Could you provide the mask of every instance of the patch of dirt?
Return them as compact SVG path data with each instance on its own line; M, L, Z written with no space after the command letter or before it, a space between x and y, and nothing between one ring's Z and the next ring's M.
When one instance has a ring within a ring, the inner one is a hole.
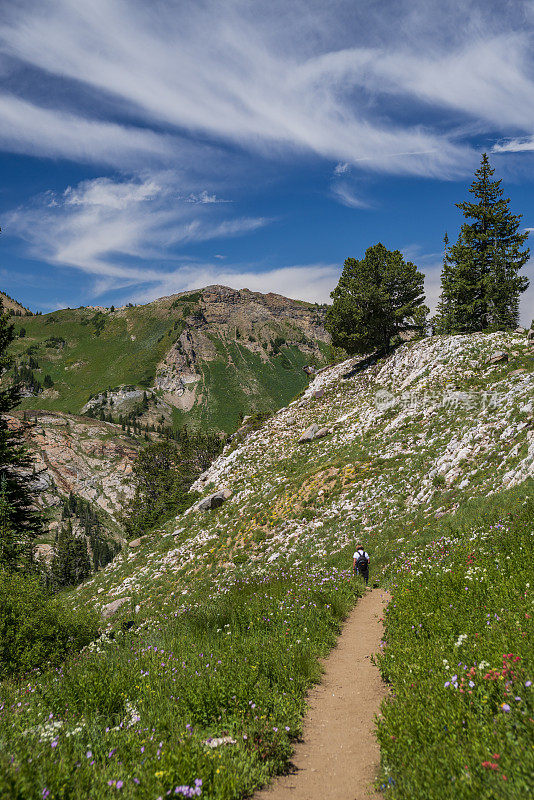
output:
M376 589L365 593L345 623L337 645L324 662L325 673L322 682L310 693L308 714L304 724L303 741L296 745L292 761L294 768L289 775L276 778L272 784L254 795L254 800L324 800L327 796L340 800L367 800L380 797L373 787L379 764L379 747L375 737L375 716L387 691L378 670L371 662L372 653L378 652L382 635L381 617L390 598L384 590Z

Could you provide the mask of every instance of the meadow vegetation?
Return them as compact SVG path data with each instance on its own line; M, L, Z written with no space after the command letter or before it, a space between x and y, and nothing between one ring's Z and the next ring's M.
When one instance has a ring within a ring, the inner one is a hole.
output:
M243 797L288 765L292 740L299 735L307 688L321 675L317 660L334 644L340 623L361 590L344 571L328 569L317 572L285 573L278 569L262 581L250 580L210 598L208 584L198 588L197 601L184 605L180 611L127 630L127 625L99 638L61 667L31 673L2 685L0 703L0 796L35 800L50 798L145 798L197 796L226 799Z
M59 597L44 589L38 575L26 575L0 570L0 679L29 674L47 664L60 665L68 654L77 653L94 638L98 629L98 618L92 610L85 607L75 611Z
M533 559L534 480L516 489L466 507L461 514L436 527L433 537L413 550L401 552L385 570L394 596L386 613L386 646L378 660L384 677L391 685L393 695L385 704L378 730L382 756L381 786L387 796L400 800L471 798L523 800L534 793L534 757L532 746L534 703L532 684L534 672L532 569Z

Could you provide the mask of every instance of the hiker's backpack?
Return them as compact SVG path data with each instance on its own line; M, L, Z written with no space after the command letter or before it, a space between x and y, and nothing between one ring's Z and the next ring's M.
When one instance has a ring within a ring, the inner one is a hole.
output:
M368 567L368 560L364 553L360 553L356 563L356 566L359 573L363 573L367 571Z

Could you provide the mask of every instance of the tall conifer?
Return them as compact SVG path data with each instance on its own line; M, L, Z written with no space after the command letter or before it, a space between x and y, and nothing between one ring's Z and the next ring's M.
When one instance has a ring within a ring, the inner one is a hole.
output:
M500 180L491 180L494 173L487 156L483 154L480 167L476 171L470 190L474 200L456 204L467 220L462 226L457 242L446 249L442 274L442 291L434 328L439 332L450 333L512 328L518 325L519 318L519 296L529 286L527 278L518 274L529 258L529 248L522 249L529 233L520 231L521 215L512 214L509 208L510 198L504 198Z
M17 405L20 398L19 387L16 384L0 389L0 561L0 567L16 570L29 565L32 560L32 541L41 531L41 521L34 504L36 495L35 480L32 471L33 462L24 446L23 429L9 423L5 415ZM12 361L6 352L14 336L13 326L9 324L8 318L0 301L0 377L11 365Z

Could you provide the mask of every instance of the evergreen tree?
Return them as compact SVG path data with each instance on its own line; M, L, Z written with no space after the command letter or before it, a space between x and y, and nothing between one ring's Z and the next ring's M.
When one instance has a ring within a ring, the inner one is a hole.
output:
M41 522L34 505L36 497L35 481L31 470L33 462L24 445L23 428L9 424L5 415L17 405L20 399L20 388L16 383L8 387L0 389L0 490L1 494L0 525L0 565L11 570L17 570L30 566L32 559L32 541L41 531ZM8 323L8 315L4 313L0 302L0 376L10 368L12 362L6 351L14 337L13 326Z
M518 274L529 258L529 248L522 249L529 232L520 232L521 216L512 214L509 208L510 198L504 198L500 180L491 180L495 172L484 153L470 190L474 200L456 204L463 213L467 221L463 224L456 244L446 248L442 276L442 291L435 322L435 331L446 333L470 332L491 329L508 329L517 327L519 317L519 296L529 285L527 278Z
M389 251L383 244L379 243L367 249L363 260L347 258L338 285L332 293L333 303L327 314L326 326L332 336L333 346L344 348L350 354L362 354L378 349L387 349L395 335L408 330L423 330L428 309L424 305L424 276L412 262L405 262L400 251Z
M61 527L56 544L55 552L51 567L51 574L52 584L57 588L76 585L91 574L91 565L87 549L87 544L84 536L78 537L74 535L71 520Z

